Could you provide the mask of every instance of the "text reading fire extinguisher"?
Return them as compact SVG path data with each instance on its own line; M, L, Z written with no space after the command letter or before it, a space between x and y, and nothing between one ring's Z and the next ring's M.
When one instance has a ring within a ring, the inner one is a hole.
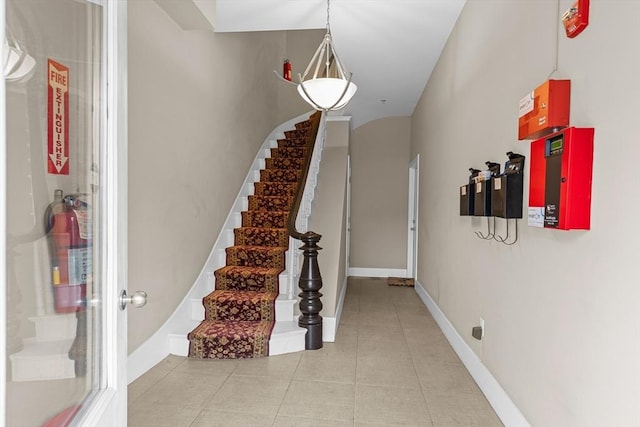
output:
M54 308L57 313L63 313L74 312L85 307L87 278L92 274L92 251L91 247L92 235L92 227L89 208L86 202L81 194L68 195L62 198L62 190L56 190L54 201L47 210L45 223L50 244L50 249L52 261L52 280L54 296Z

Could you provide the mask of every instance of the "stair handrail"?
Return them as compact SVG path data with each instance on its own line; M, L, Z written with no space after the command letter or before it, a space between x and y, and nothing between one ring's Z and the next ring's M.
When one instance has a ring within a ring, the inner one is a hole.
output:
M321 240L321 235L312 231L302 232L298 230L296 222L305 191L308 187L306 184L317 139L322 136L317 134L323 117L321 112L317 111L310 116L311 125L310 130L307 134L306 148L307 154L298 182L294 198L287 221L287 231L292 238L303 242L301 249L303 254L303 262L298 284L301 291L298 295L300 299L299 306L301 314L298 319L298 325L306 329L305 344L305 349L309 350L322 348L322 318L319 314L322 308L321 295L320 290L322 286L322 280L317 261L318 250L322 249L316 244Z
M309 218L312 210L312 205L315 195L315 190L318 179L318 175L324 144L324 122L322 119L319 125L307 174L306 180L304 180L304 189L297 215L294 216L295 220L295 226L299 233L305 233L308 229ZM287 256L287 267L286 294L289 300L294 299L294 287L297 288L297 282L299 278L301 267L301 257L302 253L299 248L299 241L293 237L289 236L289 248ZM302 185L303 180L299 179L298 185Z

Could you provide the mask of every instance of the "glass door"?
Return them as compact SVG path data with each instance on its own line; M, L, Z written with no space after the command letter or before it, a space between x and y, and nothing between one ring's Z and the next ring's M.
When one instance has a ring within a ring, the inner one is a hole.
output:
M126 2L113 0L0 0L0 25L3 78L0 85L0 289L6 295L0 308L3 389L0 425L58 427L75 425L98 426L126 426L126 315L120 308L120 293L126 286L126 21Z

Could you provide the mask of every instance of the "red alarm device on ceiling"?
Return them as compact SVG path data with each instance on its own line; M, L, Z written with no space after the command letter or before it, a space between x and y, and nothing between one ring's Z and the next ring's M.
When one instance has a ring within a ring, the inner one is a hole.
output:
M562 21L564 26L567 37L574 38L580 34L589 24L589 0L577 0L572 7L565 12L562 17Z

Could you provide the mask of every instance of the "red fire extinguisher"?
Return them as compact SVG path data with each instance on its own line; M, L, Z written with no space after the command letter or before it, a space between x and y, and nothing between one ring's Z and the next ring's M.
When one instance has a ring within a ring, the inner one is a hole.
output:
M87 203L80 194L68 195L60 202L62 194L61 190L56 190L56 196L54 201L47 210L46 217L46 226L49 240L52 263L52 281L54 296L54 308L57 313L66 313L84 309L86 302L86 289L87 279L92 273L92 252L91 248L92 232L90 213Z
M290 61L287 59L285 59L283 67L283 78L289 81L291 81L291 77L292 69Z

